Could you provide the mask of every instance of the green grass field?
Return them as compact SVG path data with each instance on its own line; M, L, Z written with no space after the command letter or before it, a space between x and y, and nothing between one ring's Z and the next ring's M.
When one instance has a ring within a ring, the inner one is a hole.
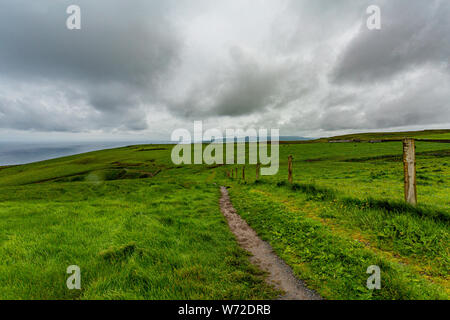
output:
M382 133L378 132L372 133L349 134L347 135L337 136L330 138L326 138L316 140L324 142L335 140L357 140L366 141L382 139L383 140L396 140L401 139L407 137L419 139L431 139L450 140L450 130L430 130L403 132L386 132Z
M246 181L226 178L226 171L241 166L174 166L170 160L171 146L135 146L89 153L26 165L0 168L0 299L272 299L279 294L265 284L263 273L249 263L247 254L239 248L219 209L220 185L229 186L233 203L239 213L275 250L293 269L295 274L326 299L449 299L450 145L443 143L417 142L418 207L404 205L402 150L401 142L336 144L316 142L280 145L281 166L278 175L255 180L255 166L247 166ZM68 290L66 286L66 268L70 265L81 266L82 290ZM382 289L373 291L366 288L366 269L371 265L381 266ZM287 184L287 158L290 154L294 156L294 185ZM448 132L434 133L432 138L447 139Z

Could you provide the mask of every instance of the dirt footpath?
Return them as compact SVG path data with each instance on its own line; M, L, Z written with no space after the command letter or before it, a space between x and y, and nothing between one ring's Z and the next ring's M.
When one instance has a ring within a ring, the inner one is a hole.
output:
M286 300L317 300L322 299L314 292L306 288L304 284L294 276L291 268L281 259L276 255L270 245L266 242L260 239L256 233L236 212L232 204L227 189L221 186L221 192L222 196L220 200L220 208L227 220L231 230L235 235L241 247L251 253L250 261L264 271L268 273L267 282L285 293L279 299Z

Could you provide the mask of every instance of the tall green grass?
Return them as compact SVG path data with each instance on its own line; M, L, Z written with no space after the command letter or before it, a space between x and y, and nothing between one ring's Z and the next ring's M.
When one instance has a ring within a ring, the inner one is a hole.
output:
M171 146L136 146L100 151L20 166L0 167L0 299L256 299L275 298L278 293L264 283L264 274L249 263L247 255L238 246L219 210L219 185L230 185L232 199L238 211L293 269L295 273L326 298L333 299L449 299L449 249L450 164L448 144L417 142L418 207L403 204L403 171L401 159L401 142L378 144L359 143L339 144L319 143L280 145L281 166L277 176L264 177L255 184L255 166L247 166L246 182L226 178L225 171L239 166L174 166L170 159ZM374 263L382 268L382 291L369 291L365 285L367 267ZM66 267L76 264L81 267L82 291L69 291L66 286ZM287 158L290 154L294 156L294 185L287 185Z
M265 284L263 273L250 264L246 253L239 248L218 207L219 193L217 186L208 181L210 170L202 169L195 175L188 169L171 169L166 150L142 152L141 147L99 152L2 170L0 193L0 299L265 299L277 297L277 292ZM81 270L81 290L68 290L66 268L71 265L78 265ZM162 170L154 177L129 173L154 172ZM110 172L118 166L128 174L117 174ZM68 180L69 176L82 178Z

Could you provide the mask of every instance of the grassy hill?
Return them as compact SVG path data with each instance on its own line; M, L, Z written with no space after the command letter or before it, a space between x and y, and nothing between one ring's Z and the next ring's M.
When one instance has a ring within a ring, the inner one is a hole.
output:
M402 146L398 141L379 144L350 143L342 144L318 143L280 145L281 166L278 175L255 180L255 167L247 165L246 181L226 178L226 171L242 166L174 166L170 159L171 145L133 146L84 154L26 165L0 168L0 299L264 299L276 297L278 293L264 283L264 274L249 263L246 254L238 246L219 210L220 184L229 186L233 203L238 211L262 238L270 242L274 249L310 287L329 299L449 299L449 287L450 148L448 144L417 142L418 208L403 204ZM69 291L66 286L66 268L70 265L80 265L82 277L82 290ZM367 268L371 265L379 265L382 271L382 290L372 291L366 288ZM287 157L293 154L295 184L287 185ZM448 137L448 131L440 133L429 132L421 137Z
M368 133L352 134L332 137L323 139L324 141L343 140L359 140L363 141L378 140L391 140L407 138L426 139L450 139L450 129L443 129L441 130L427 130L421 131L399 132L380 132Z
M137 146L96 152L27 165L3 168L0 172L0 299L7 299L218 299L261 299L274 297L276 293L265 285L261 272L249 264L246 253L240 249L229 231L217 205L219 194L218 188L212 181L216 173L206 168L177 168L170 164L170 146ZM82 277L82 291L69 291L66 286L66 268L70 265L80 265Z

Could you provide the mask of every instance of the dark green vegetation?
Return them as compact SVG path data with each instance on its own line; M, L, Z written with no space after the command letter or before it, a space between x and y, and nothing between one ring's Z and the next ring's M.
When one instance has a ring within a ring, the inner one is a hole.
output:
M448 299L450 267L449 255L450 189L450 145L437 143L417 142L417 168L419 205L415 207L407 205L403 200L402 142L376 143L320 143L288 145L280 145L281 167L278 175L255 181L255 169L249 166L246 181L228 180L231 190L232 201L239 212L260 235L264 239L269 241L279 255L291 266L298 277L306 280L309 286L327 298L336 299ZM382 271L382 290L374 291L366 289L367 269L371 265L379 265ZM287 184L287 159L290 154L294 156L294 185Z
M33 164L2 169L0 173L0 299L259 299L273 298L277 294L264 283L261 272L249 264L247 254L238 247L218 207L219 189L212 181L216 172L207 168L174 168L170 163L170 147L159 148L145 146L103 151ZM77 264L81 269L81 290L69 291L66 286L66 267Z
M236 209L310 287L329 299L449 299L450 148L448 144L417 142L418 207L403 204L403 183L402 146L400 142L376 143L328 143L284 144L280 146L281 167L278 175L255 181L255 166L247 166L246 181L226 178L225 171L239 166L174 166L170 159L171 146L137 146L96 152L21 166L0 168L0 299L91 299L262 299L275 297L276 293L262 282L264 275L249 264L245 253L239 249L218 208L219 185L228 185ZM80 266L82 274L82 291L69 291L66 287L66 267L74 264ZM382 270L382 290L372 292L366 288L366 268L377 264ZM287 184L287 156L294 155L294 185ZM447 139L446 134L433 133L435 139Z

